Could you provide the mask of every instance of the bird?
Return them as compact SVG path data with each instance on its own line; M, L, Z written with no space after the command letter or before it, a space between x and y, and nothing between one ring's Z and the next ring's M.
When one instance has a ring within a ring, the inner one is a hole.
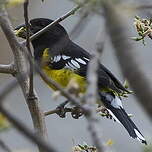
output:
M80 93L84 93L87 87L87 71L88 65L92 57L90 53L75 43L70 39L68 34L64 27L61 24L57 23L45 32L40 35L31 41L34 51L34 58L39 66L48 77L52 79L56 82L60 84L65 89L73 78L78 85ZM99 63L97 74L97 81L98 93L100 98L100 102L102 102L104 106L108 109L109 113L113 116L115 120L122 124L132 138L137 139L143 144L147 145L147 142L144 137L135 124L125 111L122 104L122 98L118 95L129 92L121 83L112 73L111 71L106 68L103 64ZM29 30L30 36L38 32L54 21L47 18L34 18L29 21ZM26 24L22 24L17 26L14 31L17 36L26 39ZM54 90L56 90L53 85L48 85Z

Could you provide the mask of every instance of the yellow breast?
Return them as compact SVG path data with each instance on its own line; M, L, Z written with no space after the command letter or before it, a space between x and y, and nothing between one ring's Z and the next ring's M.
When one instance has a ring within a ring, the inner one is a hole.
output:
M86 88L86 79L84 77L80 76L72 71L67 69L55 70L51 69L47 66L46 66L42 68L44 69L43 70L46 75L50 78L52 79L59 84L64 88L66 88L68 86L70 82L74 80L74 82L76 82L78 84L79 88L79 92L85 92ZM57 89L53 86L49 84L49 85L52 89L56 90Z
M50 59L48 51L49 51L49 48L46 48L43 53L41 67L46 75L53 80L59 84L64 88L68 87L69 83L72 81L77 83L78 85L78 91L83 93L84 91L85 93L86 87L86 79L83 77L75 73L71 70L65 69L55 70L50 68L47 64L48 60L50 63ZM57 90L53 85L48 84L52 89Z

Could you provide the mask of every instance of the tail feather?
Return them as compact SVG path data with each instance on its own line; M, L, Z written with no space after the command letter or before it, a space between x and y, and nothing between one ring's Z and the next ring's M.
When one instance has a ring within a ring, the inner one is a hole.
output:
M129 134L132 138L137 139L141 142L145 144L147 144L147 143L144 137L134 123L125 111L122 106L121 101L117 96L116 98L113 94L105 93L99 93L102 101L106 107L107 108L110 110L117 119L119 123L120 122L123 125Z
M123 109L110 108L110 109L112 112L117 118L126 129L131 137L135 138L135 134L133 130L132 125L128 119L126 117L123 111L121 110Z

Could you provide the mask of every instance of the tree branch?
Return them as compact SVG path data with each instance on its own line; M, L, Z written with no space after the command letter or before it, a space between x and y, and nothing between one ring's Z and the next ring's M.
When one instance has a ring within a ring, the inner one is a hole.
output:
M1 64L0 65L0 73L9 74L15 75L17 72L15 67L14 64L5 65Z
M87 77L88 85L86 94L85 99L86 104L89 106L88 109L90 111L89 114L87 114L85 115L88 122L88 128L92 138L93 142L96 147L98 151L99 152L104 152L105 148L101 141L100 140L97 132L96 125L97 121L96 114L96 106L95 106L97 101L98 93L97 91L98 89L97 85L98 77L97 73L99 64L99 60L102 52L103 47L101 44L100 47L102 46L102 48L99 48L99 44L98 47L94 52L94 55L89 63L87 73ZM102 39L101 41L103 41ZM103 45L103 42L102 43Z
M73 28L70 32L69 37L73 40L78 37L83 30L86 26L89 19L89 12L87 11L82 14L81 15L77 23L76 22L76 26L75 24Z
M100 115L104 117L106 116L108 118L112 119L112 117L108 112L106 108L101 106L102 107L100 107L96 109L96 113L102 113ZM55 109L44 112L45 116L52 115L52 114L56 114L60 113L60 109L57 108ZM75 109L73 108L67 108L63 109L66 110L63 112L68 113L66 112L71 112L71 113L75 112ZM83 115L84 113L81 109L81 112L79 109L78 113L78 115L80 111ZM129 116L132 116L130 113Z
M30 40L29 27L30 29L29 25L28 10L28 8L29 0L26 0L24 3L24 14L26 29L26 45L30 58L32 58L32 54L30 46ZM30 83L29 88L29 95L28 93L29 98L33 98L34 94L33 89L33 64L30 63L29 79L29 85Z

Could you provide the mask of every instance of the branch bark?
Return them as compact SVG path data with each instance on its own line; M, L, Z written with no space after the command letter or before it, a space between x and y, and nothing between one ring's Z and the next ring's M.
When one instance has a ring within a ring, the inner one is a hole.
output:
M20 84L25 98L30 111L34 126L37 134L44 138L44 139L47 138L46 126L45 125L44 115L40 108L38 97L37 98L35 91L33 98L28 98L29 88L29 80L27 72L27 67L26 63L27 63L25 56L26 49L22 47L16 38L12 30L12 27L8 18L7 12L6 11L4 5L1 5L0 8L0 25L6 37L13 52L14 56L14 64L16 65L17 73L16 77L18 80ZM22 80L18 77L23 74L24 76L24 78Z
M26 0L24 3L24 16L26 28L26 45L28 52L30 58L32 58L32 54L30 46L30 38L29 27L29 23L28 10L29 0ZM29 79L29 86L30 84L29 89L29 93L28 94L29 98L33 98L34 94L33 89L34 91L33 80L33 65L30 61Z
M94 52L94 54L89 63L87 71L87 77L88 85L85 98L86 106L87 104L89 113L85 115L88 122L88 128L92 138L93 142L96 147L98 151L99 152L104 152L105 150L105 148L98 135L96 125L97 121L96 114L96 104L98 96L98 89L97 85L98 77L97 72L99 65L99 61L103 48L103 39L99 41L101 42L100 48L98 44L98 46Z
M10 64L6 65L0 64L0 73L9 74L15 75L17 72L15 67L14 64Z

